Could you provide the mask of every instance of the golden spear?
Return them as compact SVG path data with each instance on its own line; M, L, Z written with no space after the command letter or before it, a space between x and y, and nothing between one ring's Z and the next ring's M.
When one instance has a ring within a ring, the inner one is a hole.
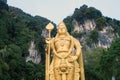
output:
M46 55L46 78L44 79L49 80L50 79L49 74L50 61L50 43L48 43L48 49ZM47 24L46 29L48 30L49 36L47 37L51 38L51 32L54 28L54 25L52 23L48 23L50 24Z

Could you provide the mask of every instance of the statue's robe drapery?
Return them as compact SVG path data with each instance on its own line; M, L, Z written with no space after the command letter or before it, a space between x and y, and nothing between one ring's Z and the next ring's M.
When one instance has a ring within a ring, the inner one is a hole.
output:
M59 67L60 69L60 67L62 64L62 62L66 63L67 64L68 64L66 69L66 72L65 71L66 74L69 73L69 70L67 70L68 69L71 67L74 67L73 74L74 75L70 76L71 78L69 79L76 80L85 80L84 76L85 78L84 73L83 60L82 55L82 51L81 51L79 56L77 60L72 63L70 63L67 61L67 57L66 60L65 58L63 62L62 59L57 58L57 56L53 55L52 61L50 65L50 69L49 72L50 76L50 80L56 80L56 78L55 73L56 75L55 70L57 69L59 73L61 73ZM68 58L71 56L75 56L74 55L71 51L71 53ZM55 60L57 60L57 65L55 65ZM81 44L80 47L81 48L82 48ZM72 37L71 37L72 39L74 38ZM68 80L67 78L66 80Z

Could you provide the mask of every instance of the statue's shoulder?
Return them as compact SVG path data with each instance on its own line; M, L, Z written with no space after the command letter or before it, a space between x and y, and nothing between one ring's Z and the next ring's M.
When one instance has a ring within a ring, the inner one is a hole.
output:
M79 41L77 39L72 36L70 36L71 39L75 41Z
M79 40L75 38L72 36L71 35L71 39L72 39L74 44L79 45L80 45L81 49L82 47Z
M57 37L56 36L53 40L54 43L59 41L59 38Z

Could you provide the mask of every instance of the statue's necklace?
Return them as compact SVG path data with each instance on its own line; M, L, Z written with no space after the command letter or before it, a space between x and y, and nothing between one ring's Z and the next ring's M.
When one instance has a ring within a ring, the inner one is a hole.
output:
M60 40L60 44L63 48L65 41L62 37Z

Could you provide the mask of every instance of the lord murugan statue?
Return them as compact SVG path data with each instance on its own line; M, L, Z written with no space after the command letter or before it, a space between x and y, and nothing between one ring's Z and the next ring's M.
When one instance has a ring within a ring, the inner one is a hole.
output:
M49 37L45 40L47 44L46 47L46 76L46 80L85 80L84 71L83 63L82 52L82 47L79 42L78 40L71 36L68 32L65 24L63 23L65 22L60 22L62 23L59 23L56 36L53 38L50 37L50 34L53 28L54 28L53 24L49 23L46 27L46 29L47 29L49 33Z

